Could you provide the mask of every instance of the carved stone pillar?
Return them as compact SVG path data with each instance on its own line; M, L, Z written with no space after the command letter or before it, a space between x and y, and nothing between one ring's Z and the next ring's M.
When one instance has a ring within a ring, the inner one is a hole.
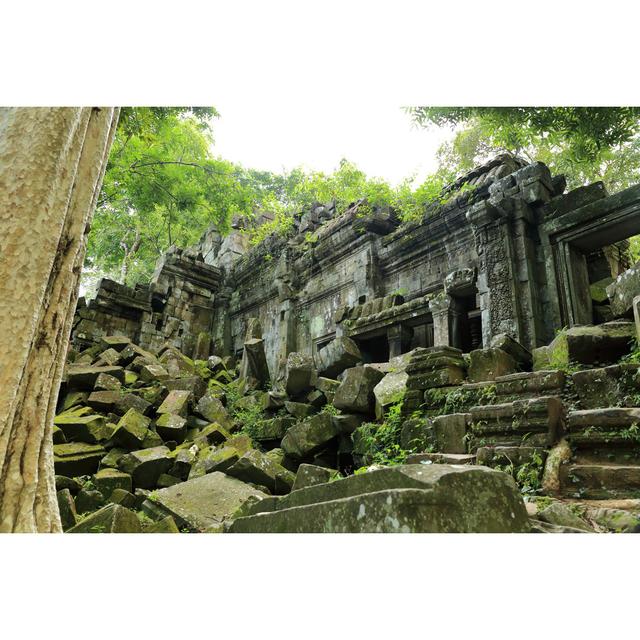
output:
M432 314L434 331L434 346L452 346L451 339L451 319L450 312L452 304L452 300L450 296L442 292L430 300L429 305Z

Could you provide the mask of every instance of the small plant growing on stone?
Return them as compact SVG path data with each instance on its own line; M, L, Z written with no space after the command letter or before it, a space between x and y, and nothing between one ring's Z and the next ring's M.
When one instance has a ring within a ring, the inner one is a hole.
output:
M400 433L404 419L402 412L403 398L390 406L382 423L365 423L358 429L359 437L364 449L374 464L393 465L404 463L410 451L404 450L400 445Z

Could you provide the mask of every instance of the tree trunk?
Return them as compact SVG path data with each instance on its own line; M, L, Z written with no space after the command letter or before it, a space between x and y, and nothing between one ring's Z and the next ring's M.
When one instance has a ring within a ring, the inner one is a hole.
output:
M52 425L77 296L90 219L98 196L117 122L118 108L0 108L0 532L61 532L55 488L53 461Z
M121 266L120 277L120 282L125 285L129 269L130 262L133 258L139 249L141 244L141 235L139 230L136 231L135 239L130 249L125 242L121 242L120 245L123 249L125 255Z

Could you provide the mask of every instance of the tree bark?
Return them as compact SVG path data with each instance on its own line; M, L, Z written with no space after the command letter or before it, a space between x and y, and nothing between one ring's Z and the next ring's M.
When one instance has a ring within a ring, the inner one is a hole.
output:
M139 230L136 230L135 240L130 248L124 241L120 242L120 245L123 249L125 255L121 266L120 281L122 284L126 284L126 280L129 269L130 261L135 255L139 249L141 244L141 235Z
M0 532L60 532L61 528L56 496L53 462L52 428L57 396L62 376L86 245L86 235L101 185L118 118L118 108L0 108Z

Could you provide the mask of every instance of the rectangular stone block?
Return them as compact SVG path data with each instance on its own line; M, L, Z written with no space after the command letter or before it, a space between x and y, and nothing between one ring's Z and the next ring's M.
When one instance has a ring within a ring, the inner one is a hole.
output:
M557 370L541 370L533 372L521 372L498 377L495 380L496 395L501 396L538 396L561 395L563 391L566 379L565 371Z
M484 438L511 441L538 434L542 437L535 440L551 444L558 439L563 430L564 420L564 407L562 402L558 397L550 396L500 404L471 407L471 429L473 434L480 439Z
M467 428L471 418L471 414L465 413L456 413L437 417L432 420L433 425L437 451L441 453L450 454L467 454L466 436Z

